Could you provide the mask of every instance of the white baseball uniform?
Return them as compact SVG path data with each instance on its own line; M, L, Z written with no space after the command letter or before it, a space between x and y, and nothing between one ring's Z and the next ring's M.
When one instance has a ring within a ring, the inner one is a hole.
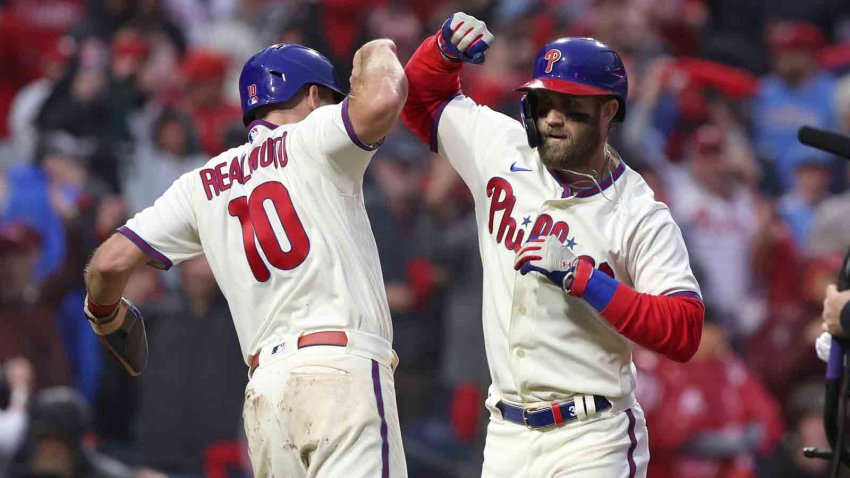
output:
M530 238L553 235L576 255L590 258L596 270L639 292L656 296L699 297L699 287L690 269L687 250L667 207L655 200L651 188L608 146L608 173L595 187L573 192L562 177L546 169L536 150L529 147L524 127L518 121L484 107L461 95L443 97L456 83L449 72L458 72L457 67L444 67L433 40L426 40L406 67L411 88L403 118L415 132L452 163L474 196L480 250L484 271L483 319L486 351L493 383L486 404L491 413L483 470L483 477L565 476L572 478L645 477L649 454L644 415L634 397L635 369L631 359L632 342L620 333L586 300L568 295L541 274L522 275L513 268L518 249ZM520 410L527 425L534 409L572 402L567 412L579 420L565 421L560 407L548 408L556 426L531 430L501 412L506 405Z
M203 167L182 175L151 207L139 213L118 230L150 255L161 269L204 253L230 308L245 361L250 364L252 355L259 354L259 364L247 386L244 418L255 476L308 476L339 477L406 476L393 383L392 327L377 250L363 201L362 179L374 149L362 143L353 131L345 99L341 104L318 108L299 123L278 126L258 120L250 125L249 142L213 158ZM298 336L321 330L342 330L348 334L348 346L298 347Z

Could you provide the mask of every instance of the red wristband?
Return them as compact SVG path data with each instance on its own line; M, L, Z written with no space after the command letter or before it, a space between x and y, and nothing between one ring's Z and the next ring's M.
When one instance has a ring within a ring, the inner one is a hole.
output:
M574 296L580 298L582 297L593 271L593 268L589 261L583 260L579 260L578 264L577 264L572 286L570 288L569 293Z
M87 295L87 306L90 313L96 317L103 318L101 317L106 317L113 313L120 303L120 299L113 304L104 306L96 303Z

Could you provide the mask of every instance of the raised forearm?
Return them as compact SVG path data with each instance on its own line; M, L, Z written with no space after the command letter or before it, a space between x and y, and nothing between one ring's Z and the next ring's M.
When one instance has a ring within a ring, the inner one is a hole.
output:
M365 44L355 53L351 82L351 93L352 99L373 99L377 96L389 96L401 98L402 104L407 94L407 80L403 68L396 55L396 47L392 40L386 39L376 39Z
M354 57L351 79L351 89L348 102L348 111L358 136L369 145L379 142L395 124L407 98L408 84L404 70L397 58L395 44L388 38L370 41L358 50Z
M405 123L418 137L431 146L431 150L437 152L436 142L435 119L439 116L443 106L461 91L460 80L460 73L463 63L446 60L440 53L436 41L436 36L431 36L423 42L408 62L405 69L410 85L410 92L402 114L402 119Z

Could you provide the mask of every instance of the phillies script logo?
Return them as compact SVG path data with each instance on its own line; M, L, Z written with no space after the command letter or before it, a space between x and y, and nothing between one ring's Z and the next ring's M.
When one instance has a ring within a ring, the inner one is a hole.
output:
M486 191L490 202L490 206L488 227L491 234L495 233L496 243L502 243L507 249L517 252L524 241L526 231L517 225L517 220L511 216L517 200L511 184L505 179L498 177L493 177L488 181ZM568 224L562 221L555 221L549 214L542 214L537 217L528 237L536 238L551 235L556 236L562 244L567 240L570 228ZM502 214L497 223L497 212Z
M545 69L545 73L551 73L553 68L554 63L562 58L562 53L557 49L550 49L544 54L543 58L548 61Z
M517 252L525 240L526 229L519 227L517 221L512 215L517 200L510 182L501 177L493 177L488 182L486 188L487 196L490 200L488 228L490 234L495 236L496 242L504 245L508 250ZM528 238L538 238L550 235L557 237L562 244L576 244L573 239L568 240L570 228L566 222L556 221L548 214L543 213L538 216L530 230ZM611 277L615 277L613 270L607 262L603 262L597 266L597 261L589 255L579 256L588 260L592 266Z

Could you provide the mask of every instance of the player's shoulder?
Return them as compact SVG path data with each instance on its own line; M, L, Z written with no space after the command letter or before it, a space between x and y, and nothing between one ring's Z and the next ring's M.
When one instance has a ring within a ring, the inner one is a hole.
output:
M288 131L294 132L297 131L304 131L310 133L315 133L314 125L318 122L333 121L338 119L342 120L346 108L347 102L345 101L340 103L325 105L319 107L310 112L304 119L296 123L290 125L286 125Z
M628 164L613 147L608 146L608 150L615 158L618 163L623 165L623 171L620 179L616 181L621 190L621 200L618 202L624 212L629 214L634 215L653 210L659 203L655 197L655 193L641 174Z
M497 111L486 105L479 104L471 98L459 93L458 95L446 101L442 115L455 115L460 116L459 121L469 121L471 115L475 120L480 121L480 126L485 127L495 135L507 132L519 134L525 139L525 131L519 120L501 112ZM472 126L470 123L465 126Z
M660 201L655 197L655 193L643 177L636 171L626 164L622 177L622 191L618 209L620 219L624 225L630 225L635 227L639 224L644 223L650 218L664 221L672 218L668 205Z
M303 119L297 122L284 125L274 132L275 135L281 135L286 134L289 141L293 141L297 144L303 144L305 147L312 148L316 141L321 141L325 140L324 135L328 134L328 130L327 125L336 124L338 128L346 129L350 126L346 126L347 115L344 109L343 103L338 103L322 106L313 110Z

